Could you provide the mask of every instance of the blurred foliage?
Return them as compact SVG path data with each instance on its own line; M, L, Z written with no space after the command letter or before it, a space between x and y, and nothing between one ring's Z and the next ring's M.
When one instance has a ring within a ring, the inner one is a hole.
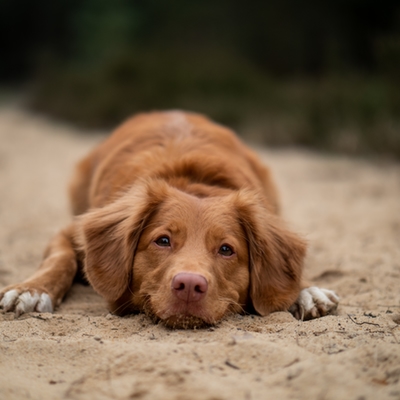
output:
M339 151L400 154L400 4L395 1L328 0L324 2L313 0L230 1L150 0L59 0L55 2L48 0L1 0L0 5L0 38L3 55L0 65L0 79L3 83L28 82L31 106L82 125L110 127L129 115L142 110L180 108L203 112L249 136L253 140L271 144L297 144Z

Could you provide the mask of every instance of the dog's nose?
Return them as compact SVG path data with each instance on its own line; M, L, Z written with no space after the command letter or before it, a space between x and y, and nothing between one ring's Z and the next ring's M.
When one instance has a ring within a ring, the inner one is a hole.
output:
M171 289L175 296L179 299L188 303L191 302L195 302L199 301L204 298L207 292L208 288L208 283L205 277L199 274L191 273L185 273L181 272L174 276L172 280Z

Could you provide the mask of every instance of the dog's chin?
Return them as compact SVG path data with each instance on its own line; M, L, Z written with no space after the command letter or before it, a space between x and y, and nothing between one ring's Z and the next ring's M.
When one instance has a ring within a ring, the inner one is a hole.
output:
M214 325L216 321L207 315L200 315L204 313L194 313L187 310L176 310L173 312L170 310L158 313L155 313L153 309L148 306L144 308L145 313L155 322L159 322L163 323L167 327L173 329L188 329L203 328L208 327Z
M191 315L179 314L177 315L173 315L161 320L167 327L174 329L187 329L204 328L210 326L212 324L199 317Z

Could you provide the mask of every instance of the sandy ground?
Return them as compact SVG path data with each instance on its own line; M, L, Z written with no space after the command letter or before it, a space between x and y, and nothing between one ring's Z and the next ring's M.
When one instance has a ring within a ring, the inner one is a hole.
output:
M161 325L154 325L144 314L120 318L108 313L103 301L89 286L75 285L63 304L54 314L26 314L15 320L13 313L0 314L0 399L8 399L214 399L400 399L400 165L386 162L376 163L293 150L277 151L259 150L262 157L274 170L281 190L285 217L294 229L306 236L310 244L306 275L317 285L335 290L342 297L337 315L306 322L298 322L288 313L275 313L266 318L239 315L227 318L213 328L201 330L170 330ZM73 164L102 138L102 133L88 135L65 125L23 112L13 106L0 109L0 287L28 277L40 262L43 249L51 235L68 222L69 216L65 187Z

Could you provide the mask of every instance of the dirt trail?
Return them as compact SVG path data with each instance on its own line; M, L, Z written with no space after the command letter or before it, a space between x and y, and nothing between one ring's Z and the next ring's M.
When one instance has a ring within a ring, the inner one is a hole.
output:
M28 314L15 319L13 314L0 314L0 399L156 399L400 399L400 164L382 164L299 151L263 151L259 152L276 175L281 190L284 215L294 229L306 236L310 244L306 273L314 284L336 290L342 299L337 315L306 322L298 322L288 313L275 313L266 318L254 316L235 316L227 318L214 328L205 330L175 331L153 324L143 315L120 318L109 314L102 299L89 287L75 285L62 306L53 314ZM28 277L39 264L43 250L51 235L68 222L69 217L65 186L74 163L102 138L102 134L83 135L70 127L10 107L0 109L0 287Z

